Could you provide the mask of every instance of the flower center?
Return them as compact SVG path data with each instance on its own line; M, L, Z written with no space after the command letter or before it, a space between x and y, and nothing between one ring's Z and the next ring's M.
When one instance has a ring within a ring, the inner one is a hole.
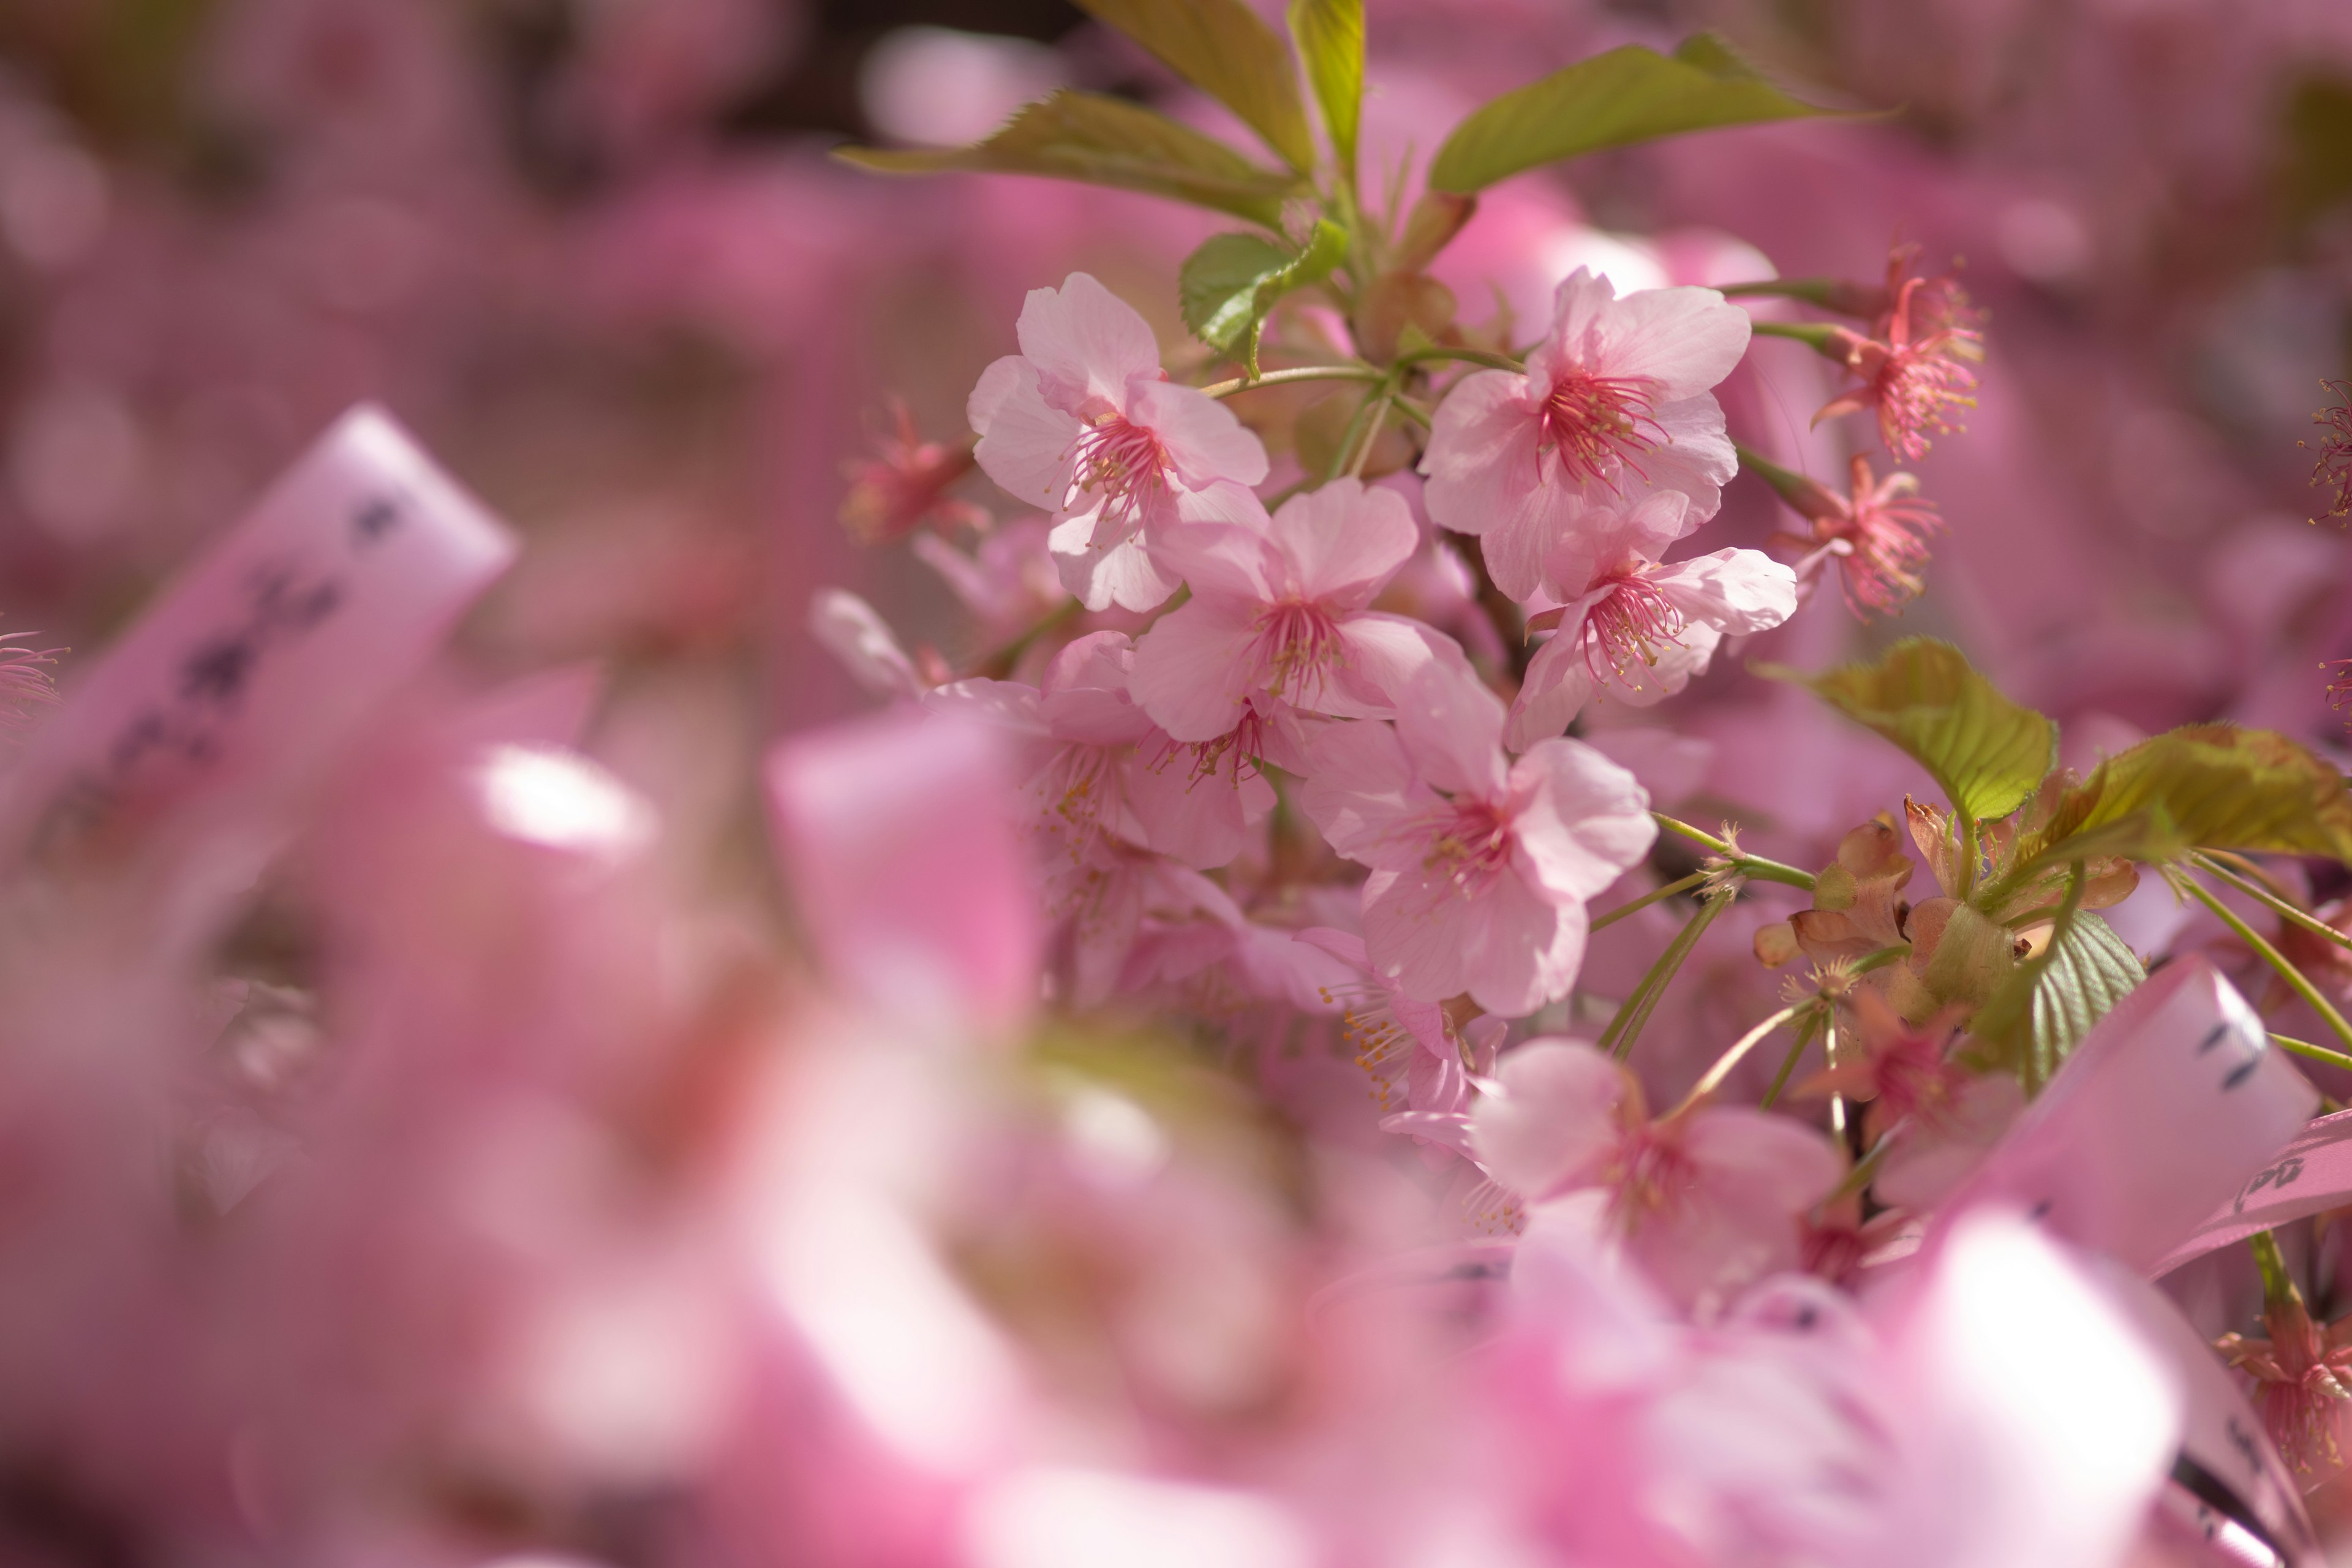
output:
M1100 416L1079 435L1073 449L1072 479L1063 502L1065 510L1076 510L1081 497L1089 493L1101 498L1103 519L1126 527L1139 523L1152 495L1166 491L1169 460L1165 447L1156 434L1114 413Z
M1265 749L1266 729L1265 720L1254 707L1244 707L1234 728L1209 741L1186 743L1168 739L1149 764L1155 773L1163 772L1180 757L1189 757L1188 783L1195 784L1230 768L1234 784L1259 775L1259 760Z
M1381 1115L1391 1113L1402 1093L1412 1052L1418 1048L1418 1040L1395 1014L1391 994L1373 982L1320 989L1324 1001L1342 1004L1341 1037L1354 1052L1354 1063L1368 1075L1370 1095Z
M1636 459L1665 440L1665 434L1654 418L1651 389L1655 384L1644 377L1607 377L1572 370L1556 383L1539 415L1538 458L1546 451L1552 453L1567 483L1613 483L1622 467L1646 479Z
M1346 657L1337 622L1319 604L1294 601L1271 605L1259 616L1252 650L1260 666L1271 675L1267 689L1273 695L1298 702L1308 702L1321 695L1329 669Z
M1625 1134L1605 1181L1612 1189L1611 1209L1629 1233L1644 1220L1673 1207L1696 1179L1696 1167L1683 1150L1676 1135L1646 1122Z
M1633 676L1633 666L1654 667L1665 647L1676 647L1687 623L1681 613L1636 567L1615 577L1613 590L1589 611L1583 627L1585 662L1596 683L1605 684L1612 674L1622 681Z
M1099 835L1101 820L1113 784L1108 769L1109 754L1105 747L1080 744L1066 746L1054 757L1039 784L1049 816L1045 826L1048 833L1066 839L1072 863L1081 862Z
M1449 802L1417 819L1413 826L1424 838L1423 865L1434 889L1450 891L1466 901L1488 892L1508 868L1513 845L1510 817L1492 804L1483 800L1463 799Z

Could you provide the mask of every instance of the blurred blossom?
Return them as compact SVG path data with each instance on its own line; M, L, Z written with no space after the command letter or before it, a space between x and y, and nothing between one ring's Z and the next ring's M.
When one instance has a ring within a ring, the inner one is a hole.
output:
M1066 67L1054 51L1026 40L929 26L908 26L884 35L867 53L860 68L859 100L868 120L881 134L894 141L914 144L955 145L984 138L1001 126L1017 108L1066 82Z

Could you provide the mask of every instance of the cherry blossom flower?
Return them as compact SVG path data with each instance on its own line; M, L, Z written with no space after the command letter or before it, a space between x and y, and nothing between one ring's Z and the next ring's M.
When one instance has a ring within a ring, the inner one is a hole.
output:
M1813 417L1813 424L1847 413L1873 412L1886 449L1904 460L1915 460L1928 452L1931 436L1955 433L1948 410L1975 407L1976 374L1969 366L1983 358L1982 333L1962 291L1949 276L1902 278L1916 247L1897 247L1889 259L1889 304L1867 338L1843 328L1831 329L1823 353L1843 363L1861 384L1824 405Z
M1673 490L1688 498L1685 531L1713 516L1738 464L1712 388L1736 367L1750 339L1750 319L1713 289L1685 287L1643 290L1619 300L1610 280L1580 268L1559 285L1551 331L1528 359L1526 374L1486 370L1465 378L1439 405L1423 463L1428 512L1444 528L1482 536L1489 574L1507 595L1524 601L1537 590L1545 558L1589 505L1637 499L1647 490Z
M1040 687L974 678L940 688L925 698L934 710L961 712L1014 731L1034 742L1024 790L1033 831L1041 838L1054 874L1089 876L1101 863L1108 841L1163 853L1196 868L1222 866L1239 851L1250 826L1271 810L1275 795L1249 752L1223 736L1198 745L1179 743L1157 727L1129 694L1136 652L1124 633L1104 631L1077 639L1059 652L1045 672Z
M843 502L840 518L854 538L869 544L892 542L922 528L984 530L990 520L983 509L946 492L974 468L972 449L921 440L906 404L894 398L890 405L895 429L877 439L878 455L852 467L852 485Z
M1605 1192L1609 1223L1653 1280L1685 1306L1707 1297L1719 1302L1754 1280L1800 1263L1804 1237L1802 1216L1843 1175L1844 1161L1822 1133L1786 1116L1700 1102L1653 1121L1638 1081L1628 1070L1582 1041L1542 1037L1505 1054L1492 1091L1472 1111L1473 1143L1485 1168L1534 1205L1590 1188Z
M1521 691L1512 706L1506 742L1520 749L1562 731L1589 700L1606 694L1634 706L1649 706L1679 690L1706 668L1722 637L1765 630L1787 621L1797 605L1795 573L1755 550L1729 549L1668 565L1656 557L1680 532L1688 500L1678 492L1657 492L1624 511L1597 507L1556 544L1546 560L1543 592L1562 605L1531 618L1528 630L1555 629L1531 662Z
M1581 963L1587 928L1584 903L1640 859L1656 837L1644 793L1630 774L1590 746L1562 738L1541 742L1513 763L1502 752L1503 704L1462 664L1440 659L1425 668L1399 698L1397 721L1332 724L1309 740L1304 807L1336 852L1373 868L1362 892L1365 941L1373 965L1412 999L1434 1003L1465 991L1488 1012L1517 1017L1567 993Z
M1778 533L1775 540L1822 553L1836 562L1847 606L1858 616L1895 613L1926 589L1918 569L1929 559L1926 541L1944 525L1933 503L1918 498L1918 480L1908 472L1894 471L1884 481L1875 479L1866 455L1852 458L1850 494L1843 497L1813 480L1791 474L1782 479L1768 475L1789 504L1813 525L1807 533Z
M1172 531L1159 549L1160 562L1181 572L1192 591L1191 600L1156 623L1137 645L1134 682L1137 700L1171 735L1186 742L1206 741L1232 731L1251 713L1291 709L1355 719L1391 712L1390 691L1433 657L1441 637L1413 620L1365 608L1418 548L1418 533L1406 501L1393 491L1343 479L1290 500L1260 527L1202 524Z
M983 373L967 405L980 467L1012 496L1055 514L1052 547L1066 584L1092 608L1153 608L1176 586L1152 561L1146 534L1179 519L1247 522L1259 509L1244 488L1265 479L1268 463L1262 445L1222 404L1164 378L1155 338L1142 317L1088 274L1072 273L1061 289L1031 291L1017 325L1023 353L998 360Z
M1872 1185L1881 1200L1915 1213L1926 1213L1958 1186L2024 1109L2024 1092L2014 1076L2004 1072L1972 1074L1949 1056L1957 1021L1948 1009L1922 1025L1907 1024L1874 989L1854 988L1849 994L1860 1037L1840 1037L1840 1060L1798 1086L1797 1093L1818 1097L1836 1094L1863 1104L1865 1141L1894 1137Z
M2315 1322L2302 1300L2292 1296L2265 1307L2266 1338L2252 1338L2234 1333L2224 1336L2215 1347L2230 1364L2255 1380L2254 1400L2271 1436L2288 1463L2301 1473L2338 1470L2346 1463L2339 1438L2347 1413L2352 1413L2352 1319L2324 1327Z
M2352 382L2323 382L2323 388L2332 394L2336 402L2313 416L2313 422L2324 429L2319 447L2319 458L2313 470L2311 484L2333 491L2327 517L2342 517L2352 511Z
M1382 1116L1407 1110L1421 1118L1458 1116L1467 1110L1471 1097L1469 1075L1475 1059L1475 1049L1455 1028L1441 1004L1413 1001L1373 966L1362 938L1328 927L1299 931L1296 941L1330 955L1361 978L1354 983L1323 986L1326 999L1342 1007L1343 1036L1370 1081L1370 1095ZM1403 1128L1429 1136L1424 1126Z

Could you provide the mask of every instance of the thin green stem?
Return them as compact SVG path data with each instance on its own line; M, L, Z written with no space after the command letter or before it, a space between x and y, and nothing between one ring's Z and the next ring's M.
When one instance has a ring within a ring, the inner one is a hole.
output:
M1974 890L1979 871L1979 825L1974 817L1956 806L1954 814L1959 824L1959 885L1957 896L1965 902Z
M2352 1056L2308 1042L2270 1032L2268 1037L2273 1045L2293 1054L2344 1068L2352 1069Z
M1324 484L1331 484L1347 472L1350 456L1375 406L1382 401L1382 394L1374 394L1367 397L1345 427L1323 478Z
M1399 395L1391 397L1391 402L1394 409L1423 430L1433 428L1433 414L1404 395Z
M1846 1177L1814 1206L1814 1215L1819 1215L1832 1205L1864 1190L1886 1158L1901 1127L1897 1126L1887 1130L1854 1164Z
M1349 470L1349 476L1360 479L1384 428L1388 413L1394 402L1393 395L1384 392L1373 400L1373 412Z
M1777 861L1736 850L1730 842L1666 815L1654 811L1650 815L1660 826L1698 843L1723 858L1732 868L1749 879L1779 882L1810 890L1816 885L1813 875Z
M1700 885L1706 879L1706 872L1694 873L1654 890L1591 920L1589 925L1589 932L1597 931L1656 902Z
M1809 1019L1799 1029L1790 1049L1767 1092L1759 1103L1759 1110L1770 1110L1784 1090L1802 1056L1817 1032L1814 1019Z
M1826 357L1844 362L1844 350L1838 345L1841 335L1849 340L1854 335L1847 329L1823 323L1755 322L1752 328L1753 335L1760 337L1776 337L1803 342Z
M1512 372L1522 372L1525 366L1519 360L1508 355L1466 348L1430 345L1400 354L1395 363L1408 366L1435 360L1462 362Z
M2206 852L2199 851L2192 858L2200 868L2305 931L2352 950L2352 937L2302 910L2256 882L2231 870Z
M2273 1233L2268 1229L2257 1232L2248 1239L2263 1280L2265 1309L2289 1305L2302 1305L2302 1296L2288 1269Z
M2352 1047L2352 1025L2290 961L2192 877L2184 872L2173 874L2169 879L2199 900L2258 955L2263 959L2347 1047Z
M1245 376L1210 384L1199 389L1210 397L1222 399L1241 392L1265 387L1323 380L1335 380L1376 383L1385 380L1387 373L1367 365L1340 364L1305 366L1266 372L1254 378Z
M1748 1052L1772 1032L1811 1004L1810 1000L1787 1007L1765 1019L1727 1049L1696 1084L1668 1119L1690 1110L1719 1087Z
M1830 1119L1832 1132L1842 1149L1846 1147L1847 1131L1847 1113L1845 1098L1841 1094L1832 1093L1830 1100ZM1824 1067L1832 1069L1836 1067L1837 1027L1836 1014L1833 1010L1824 1016L1823 1041Z
M1666 987L1714 919L1734 900L1727 892L1707 899L1644 976L1633 998L1630 998L1603 1036L1602 1043L1621 1061L1629 1057L1633 1044Z

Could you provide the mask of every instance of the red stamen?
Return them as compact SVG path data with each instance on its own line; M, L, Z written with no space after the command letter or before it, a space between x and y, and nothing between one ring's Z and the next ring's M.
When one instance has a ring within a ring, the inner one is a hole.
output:
M1539 415L1538 459L1547 450L1554 455L1565 483L1615 483L1621 467L1647 479L1636 458L1665 441L1665 433L1654 417L1652 390L1655 384L1646 377L1606 377L1572 370L1556 383Z
M1622 681L1633 677L1633 665L1655 666L1664 647L1677 646L1686 625L1684 616L1637 569L1617 577L1614 589L1589 611L1582 631L1586 666L1597 684L1606 684L1612 674Z

